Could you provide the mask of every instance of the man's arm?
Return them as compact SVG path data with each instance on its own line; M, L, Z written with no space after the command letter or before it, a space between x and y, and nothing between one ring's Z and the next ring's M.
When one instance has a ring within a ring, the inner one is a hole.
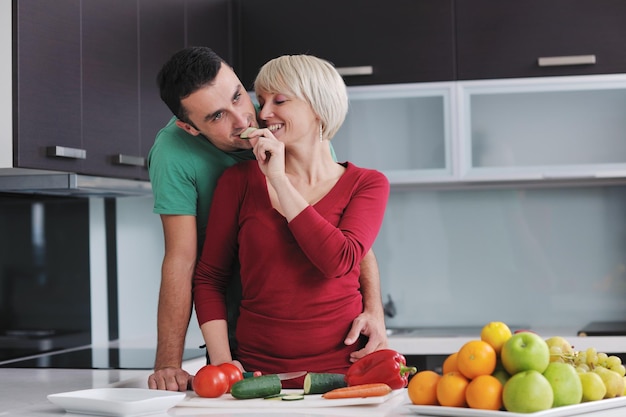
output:
M158 332L156 357L153 374L148 379L148 388L175 391L186 391L192 377L182 369L182 359L186 334L192 310L192 281L197 255L196 220L195 216L185 216L161 215L164 234L165 252L162 267L162 274L158 308L157 328Z
M382 301L380 286L380 280L378 266L373 250L370 250L366 255L361 263L361 267L360 282L364 308L363 312L354 320L350 331L344 342L347 346L356 342L360 334L366 335L369 339L366 345L363 349L352 352L349 359L354 362L366 355L376 350L386 348L388 344L384 319L384 311Z

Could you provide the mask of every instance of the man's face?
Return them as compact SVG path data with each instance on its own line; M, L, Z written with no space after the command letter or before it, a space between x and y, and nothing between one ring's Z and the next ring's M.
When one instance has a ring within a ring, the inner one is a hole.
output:
M201 134L222 151L233 151L252 148L250 142L239 137L240 133L250 126L258 127L255 108L250 97L235 74L229 66L223 63L212 85L201 88L182 100L182 104L187 111L191 124L180 121L175 122L182 129L195 136Z

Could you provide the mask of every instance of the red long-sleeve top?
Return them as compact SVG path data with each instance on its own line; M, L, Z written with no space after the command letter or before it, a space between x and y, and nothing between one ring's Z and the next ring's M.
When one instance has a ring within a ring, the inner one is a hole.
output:
M344 163L346 170L331 190L320 201L304 210L289 223L271 204L265 178L255 161L246 161L227 169L218 181L208 221L206 239L194 278L194 301L199 325L214 319L226 319L225 290L239 259L242 288L242 299L236 333L238 345L235 354L247 370L259 370L266 373L306 370L312 372L345 372L350 365L349 353L363 346L345 346L343 342L353 321L363 308L359 286L360 262L372 246L381 226L389 193L389 183L385 176L377 171L359 168L350 163Z

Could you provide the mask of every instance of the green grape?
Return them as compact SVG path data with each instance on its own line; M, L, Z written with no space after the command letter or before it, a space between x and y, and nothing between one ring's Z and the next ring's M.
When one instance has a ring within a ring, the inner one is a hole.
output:
M590 370L589 366L585 363L582 363L577 365L576 364L575 368L578 373L582 373L589 372Z
M614 367L616 367L622 364L622 361L620 357L612 355L613 356L609 356L606 361L606 364L609 369L611 369Z
M598 354L596 349L592 347L591 347L586 350L586 363L591 367L595 367L598 363Z
M617 373L621 376L624 377L626 374L626 368L623 364L619 364L609 368L607 368Z
M581 364L585 364L586 366L586 352L577 351L574 356L574 364L578 365Z
M598 365L602 366L603 367L607 367L607 362L608 356L606 353L602 352L601 352L597 354L597 359Z

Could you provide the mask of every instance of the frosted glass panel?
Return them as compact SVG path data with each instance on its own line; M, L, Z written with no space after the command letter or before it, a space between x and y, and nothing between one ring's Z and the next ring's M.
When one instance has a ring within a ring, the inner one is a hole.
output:
M469 191L392 190L382 230L374 246L380 267L383 297L392 296L398 312L395 318L387 320L388 326L444 326L467 325L478 326L494 319L521 325L578 329L592 320L626 320L626 186L548 189L473 190Z
M349 160L357 165L380 170L419 170L446 169L446 129L444 119L444 97L418 97L351 100L348 115L344 124L332 142L339 161Z
M472 167L518 167L620 163L626 162L626 89L604 90L489 94L471 95L471 115Z

